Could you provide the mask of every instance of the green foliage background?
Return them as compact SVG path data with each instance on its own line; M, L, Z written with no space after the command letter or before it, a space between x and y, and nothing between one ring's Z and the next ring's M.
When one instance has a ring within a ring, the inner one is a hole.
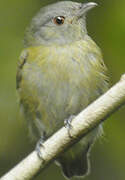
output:
M16 69L18 58L23 47L22 39L23 39L25 29L34 14L44 5L55 1L49 0L4 0L0 0L0 177L34 149L34 145L30 144L27 134L27 129L25 125L23 117L20 114L15 85ZM125 72L125 0L94 0L100 5L90 12L87 20L89 33L101 48L103 52L105 63L107 64L112 83L113 85L120 78L121 74ZM85 180L125 180L125 111L125 106L116 113L106 121L104 127L105 131L104 136L94 145L91 155L91 173ZM55 165L51 165L43 171L38 177L34 178L36 180L42 179L47 180L55 179L60 180L64 179L59 170Z

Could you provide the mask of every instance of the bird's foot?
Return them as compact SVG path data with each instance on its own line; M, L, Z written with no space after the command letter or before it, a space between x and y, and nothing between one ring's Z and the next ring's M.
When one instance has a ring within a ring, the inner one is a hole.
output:
M37 141L36 147L36 151L38 156L41 160L45 161L43 157L41 152L41 148L45 148L43 144L45 140L44 136L43 138L42 136L38 142Z
M69 118L64 120L64 125L66 129L67 127L68 133L70 138L72 138L70 131L72 128L72 123L71 125L72 121L75 117L74 115L71 115Z

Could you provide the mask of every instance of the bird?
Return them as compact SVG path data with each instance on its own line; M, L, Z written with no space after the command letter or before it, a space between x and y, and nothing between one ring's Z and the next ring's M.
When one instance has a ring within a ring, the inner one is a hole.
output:
M64 125L65 120L70 120L84 109L91 103L108 90L109 84L107 69L103 61L103 57L100 49L88 34L86 26L86 16L89 10L98 5L94 2L82 3L67 1L60 1L43 7L42 7L32 20L26 30L24 40L24 49L21 53L18 63L17 74L16 81L20 104L20 106L24 114L31 139L36 143L41 138L45 140L49 138L53 134ZM90 164L89 157L91 148L98 136L102 135L103 125L101 123L78 142L71 147L57 158L56 161L61 168L64 176L69 179L75 176L78 177L85 177L90 171Z

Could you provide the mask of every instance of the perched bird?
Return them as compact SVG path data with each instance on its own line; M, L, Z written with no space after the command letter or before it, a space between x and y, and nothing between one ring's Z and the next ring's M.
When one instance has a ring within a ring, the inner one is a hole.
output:
M86 28L86 15L89 10L96 6L96 3L88 2L90 3L80 3L68 1L61 1L42 8L38 14L33 19L26 31L24 42L25 48L21 54L18 66L17 79L17 88L20 99L20 104L23 109L27 122L28 128L33 140L37 141L41 137L46 139L63 126L64 120L76 115L107 90L108 86L107 69L103 62L102 56L99 48L89 36L88 36ZM60 156L57 160L60 165L65 176L68 178L75 176L85 176L89 171L89 162L88 157L90 149L96 138L101 133L102 125L101 124Z

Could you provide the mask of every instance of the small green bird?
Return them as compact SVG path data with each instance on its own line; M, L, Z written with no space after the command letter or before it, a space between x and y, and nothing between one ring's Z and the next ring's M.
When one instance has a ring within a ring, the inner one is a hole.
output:
M86 13L97 4L92 2L88 3L80 3L68 1L62 1L54 4L43 7L40 11L32 20L31 24L27 29L24 41L25 43L25 48L21 55L18 66L17 79L17 88L20 98L20 103L26 117L29 131L35 141L42 137L46 139L63 126L64 120L76 115L107 90L108 86L107 69L104 64L101 53L99 48L87 34L86 25ZM101 133L102 125L100 125L95 129L93 130L68 150L61 155L57 160L60 165L65 176L68 178L75 176L85 176L89 171L89 164L88 157L91 146L99 134Z

